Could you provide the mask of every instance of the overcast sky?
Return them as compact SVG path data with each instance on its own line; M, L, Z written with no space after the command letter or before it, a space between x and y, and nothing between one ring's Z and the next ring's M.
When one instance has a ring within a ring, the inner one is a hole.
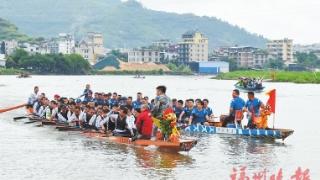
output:
M221 19L244 28L251 32L259 34L271 39L288 37L294 39L294 43L301 43L305 44L316 43L320 43L320 0L137 0L143 3L144 6L150 9L161 10L170 12L185 13L193 13L197 15L201 15L214 16Z

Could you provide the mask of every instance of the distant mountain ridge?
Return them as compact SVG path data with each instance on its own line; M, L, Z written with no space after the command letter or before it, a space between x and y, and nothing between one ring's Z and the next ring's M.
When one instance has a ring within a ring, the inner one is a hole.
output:
M0 17L7 19L19 27L23 33L36 37L42 36L47 37L57 36L61 32L70 32L76 35L82 35L89 31L95 31L103 33L105 40L105 46L110 48L121 47L135 47L148 45L153 41L160 39L170 39L176 42L180 40L182 34L187 31L196 29L204 33L209 39L209 47L240 45L248 45L260 47L264 47L266 39L261 36L254 34L213 17L201 17L190 14L180 14L157 11L144 8L140 3L132 0L125 2L118 0L30 0L1 0L0 9Z

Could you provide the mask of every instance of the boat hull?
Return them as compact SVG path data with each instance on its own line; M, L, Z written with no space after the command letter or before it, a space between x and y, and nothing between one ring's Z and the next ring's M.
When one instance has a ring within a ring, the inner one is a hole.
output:
M246 129L234 128L218 127L212 126L196 125L192 125L187 127L182 131L192 133L218 134L227 134L234 135L247 136L261 138L265 138L280 139L284 140L285 139L292 134L293 134L294 131L289 129Z
M161 150L164 150L172 152L186 151L190 151L197 143L197 140L181 140L180 138L179 142L171 142L156 140L155 141L151 140L144 140L140 139L133 141L131 141L131 139L127 137L109 136L105 134L100 133L96 132L83 132L84 135L91 138L96 138L98 139L110 141L119 144L124 144L129 145L146 147L149 146L154 146Z
M235 85L234 84L235 88L236 88L242 91L248 92L251 91L257 92L261 92L266 88L264 86L260 88L245 88L241 86Z

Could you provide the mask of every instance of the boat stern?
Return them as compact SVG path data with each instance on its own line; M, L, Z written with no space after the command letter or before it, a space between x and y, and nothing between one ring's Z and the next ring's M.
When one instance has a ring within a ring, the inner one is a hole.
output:
M189 151L197 144L197 140L193 139L195 140L182 140L178 141L180 142L180 151Z

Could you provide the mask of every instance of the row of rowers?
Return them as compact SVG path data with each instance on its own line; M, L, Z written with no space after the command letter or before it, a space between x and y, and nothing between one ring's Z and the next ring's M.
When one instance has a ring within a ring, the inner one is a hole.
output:
M29 107L32 111L33 115L50 120L66 123L72 125L105 130L113 130L116 132L132 133L136 129L143 135L149 137L152 130L152 121L151 116L160 118L164 109L172 107L177 117L179 123L194 124L204 124L214 118L212 109L209 106L209 101L206 99L202 100L198 99L189 99L185 101L173 99L171 100L166 94L166 86L160 86L156 88L156 92L157 96L149 102L149 97L142 97L142 93L137 93L137 98L134 102L131 97L126 98L116 93L111 94L95 93L94 97L89 85L87 85L81 98L76 99L60 97L57 95L54 96L54 100L49 101L45 94L39 92L39 88L35 87L33 92L28 101ZM264 105L261 101L254 97L254 93L249 93L247 103L242 99L238 90L234 90L232 94L233 98L230 105L230 115L223 119L224 126L229 122L234 122L235 111L247 109L248 117L253 116L259 116L260 107ZM252 127L252 122L249 121L248 127Z

